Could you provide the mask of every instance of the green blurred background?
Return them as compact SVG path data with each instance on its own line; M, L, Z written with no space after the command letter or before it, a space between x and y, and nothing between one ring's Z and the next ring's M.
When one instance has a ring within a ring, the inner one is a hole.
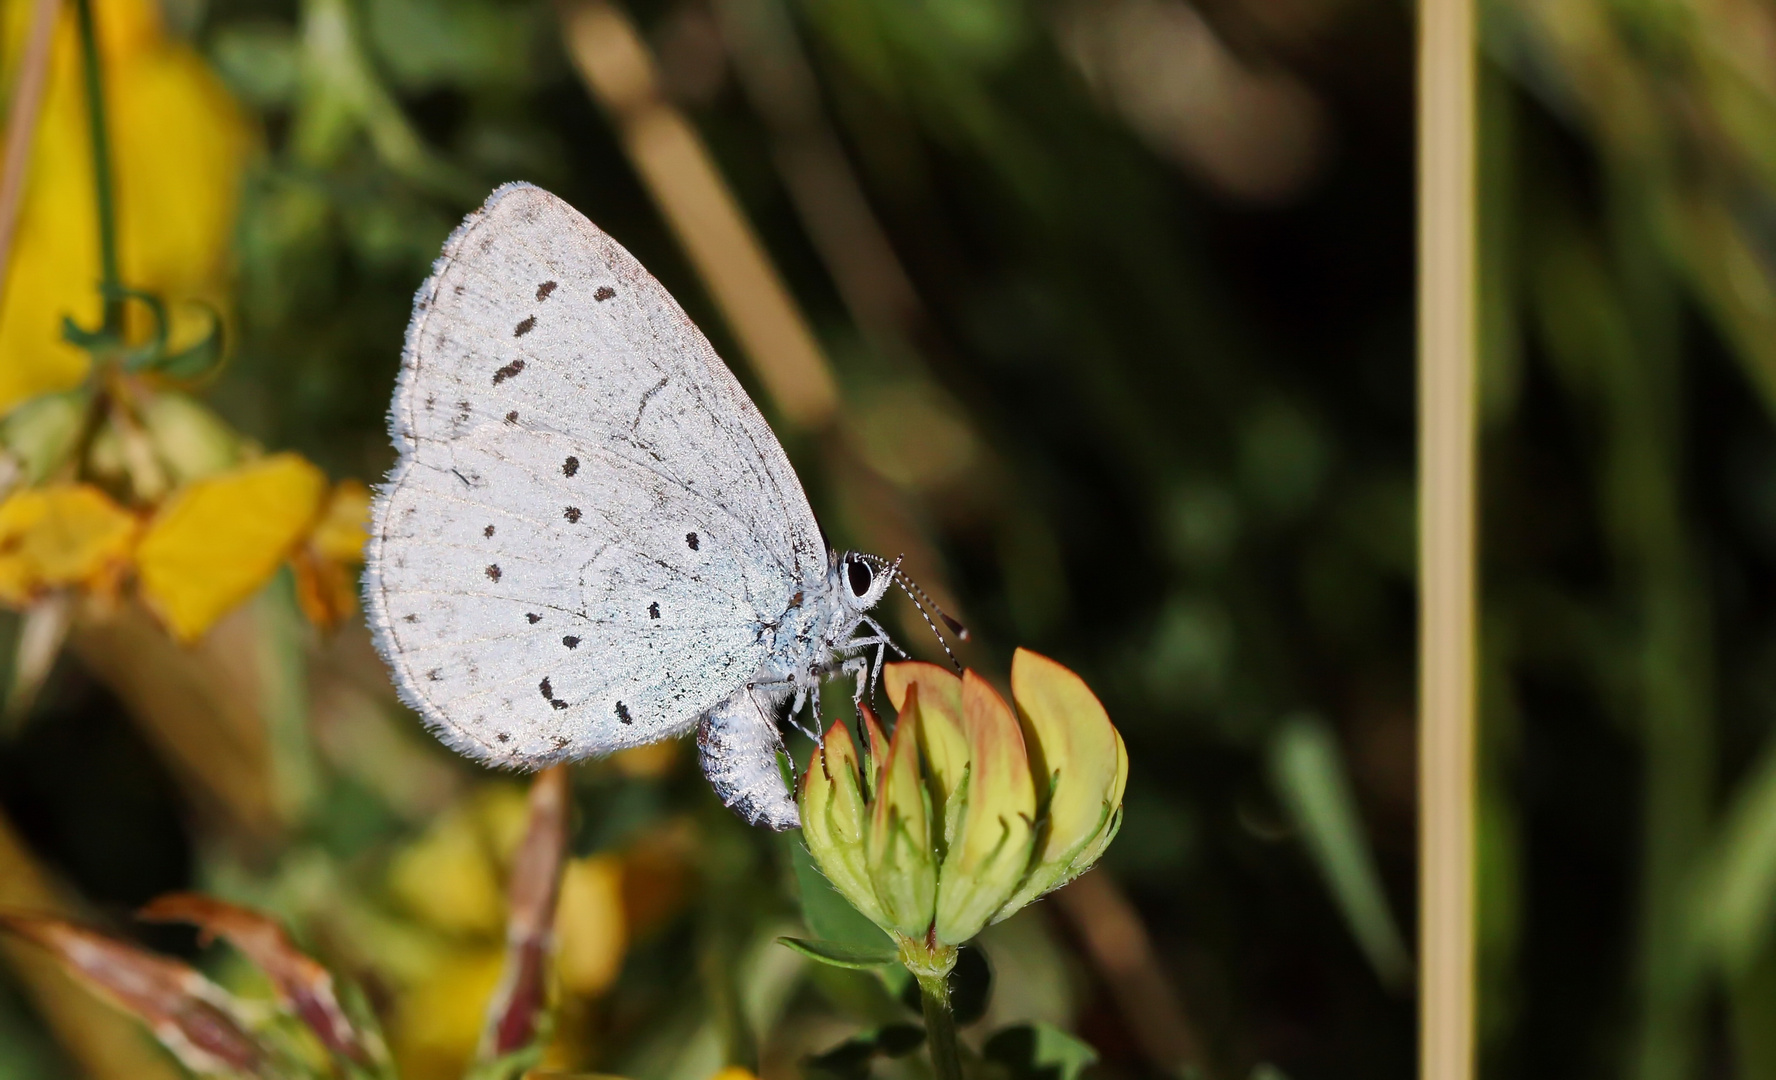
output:
M1014 644L1052 655L1087 677L1126 737L1131 763L1124 827L1103 865L1146 929L1124 964L1091 943L1089 903L1048 901L988 935L998 1013L1070 1025L1101 1050L1103 1076L1200 1075L1401 1078L1414 1070L1414 231L1412 11L1384 0L640 0L625 7L659 67L660 106L688 117L817 337L842 402L827 424L778 427L833 541L899 554L975 631L963 659L1002 675ZM1482 736L1480 992L1483 1076L1776 1078L1776 619L1776 150L1776 7L1764 0L1492 0L1482 5ZM758 376L612 120L579 76L557 7L534 0L164 0L165 48L188 42L231 93L250 133L226 259L234 359L204 399L265 447L299 450L337 477L378 478L392 459L382 424L413 294L449 229L497 183L524 178L558 192L633 251L679 299L751 389ZM447 1075L471 1043L498 927L496 882L515 789L448 757L391 698L357 627L321 635L299 622L282 577L248 611L273 823L244 825L221 752L177 754L90 644L71 650L0 744L0 807L31 853L101 918L159 947L198 956L192 938L129 926L130 909L166 889L201 887L277 911L396 1016L394 1040L414 1076ZM769 936L797 918L787 844L728 819L683 753L582 767L575 848L588 881L621 878L620 965L568 1001L562 1061L640 1077L703 1079L719 1060L697 1046L751 1040L767 1078L883 1015L880 989L772 957ZM21 987L0 974L0 1078L63 1076L76 1068ZM192 122L171 106L126 119L181 167ZM923 624L895 605L900 639L932 656Z

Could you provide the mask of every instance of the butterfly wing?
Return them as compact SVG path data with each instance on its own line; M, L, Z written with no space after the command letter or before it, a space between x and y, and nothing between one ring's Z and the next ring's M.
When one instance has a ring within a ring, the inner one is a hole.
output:
M448 745L482 760L529 767L650 742L685 730L754 674L768 655L769 629L825 570L826 550L804 493L777 439L733 376L666 290L624 249L561 199L531 185L508 184L454 233L416 301L389 423L400 458L376 501L364 577L371 628L404 697Z

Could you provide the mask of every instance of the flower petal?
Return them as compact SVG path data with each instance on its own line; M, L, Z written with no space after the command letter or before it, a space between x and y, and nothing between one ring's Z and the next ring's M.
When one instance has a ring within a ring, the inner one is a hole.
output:
M22 606L47 589L93 584L122 567L138 528L138 520L94 486L75 484L20 490L0 504L0 603Z
M888 927L909 938L924 938L932 922L937 880L926 792L921 781L917 741L921 709L916 688L909 691L888 748L872 811L866 846L870 878Z
M816 864L836 890L872 921L881 922L883 915L868 874L864 849L868 811L861 786L857 750L849 732L841 722L835 722L813 755L803 778L802 816L804 840Z
M1120 823L1120 812L1128 766L1126 747L1100 702L1077 674L1052 660L1020 647L1014 655L1011 682L1034 773L1042 822L1030 878L1002 911L1005 915L1081 874L1099 856Z
M951 812L952 797L968 772L969 740L964 731L962 680L946 668L923 662L903 662L885 666L884 683L897 710L902 709L909 693L916 686L921 707L921 718L918 727L919 744L928 768L935 832L942 842L938 854L947 851L960 826L960 814Z
M138 576L144 598L181 641L194 641L221 617L265 584L314 521L327 485L320 470L296 454L279 454L197 482L174 493L156 515L137 549Z
M960 945L976 935L1024 881L1032 853L1036 815L1036 793L1023 733L1011 709L987 682L970 670L963 676L961 696L971 763L962 801L965 805L958 837L949 850L940 870L936 928L938 940Z

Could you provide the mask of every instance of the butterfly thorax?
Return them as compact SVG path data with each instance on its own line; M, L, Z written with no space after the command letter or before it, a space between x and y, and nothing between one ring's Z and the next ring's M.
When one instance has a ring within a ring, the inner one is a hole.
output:
M867 581L852 580L848 555L830 551L826 575L798 589L789 597L782 615L760 629L770 645L770 656L755 677L754 684L784 689L784 695L811 691L819 680L831 674L835 663L848 653L847 643L854 637L867 612L878 601L889 581L872 575Z

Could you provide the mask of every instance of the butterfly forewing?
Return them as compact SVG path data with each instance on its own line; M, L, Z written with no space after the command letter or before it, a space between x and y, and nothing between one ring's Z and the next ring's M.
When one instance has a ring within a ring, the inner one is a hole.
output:
M768 653L767 625L825 572L825 548L802 489L771 430L710 346L669 295L627 252L557 197L527 185L506 185L457 231L418 297L390 422L400 460L377 501L366 571L366 601L373 629L405 697L452 746L484 759L527 766L636 745L682 731L756 672Z

